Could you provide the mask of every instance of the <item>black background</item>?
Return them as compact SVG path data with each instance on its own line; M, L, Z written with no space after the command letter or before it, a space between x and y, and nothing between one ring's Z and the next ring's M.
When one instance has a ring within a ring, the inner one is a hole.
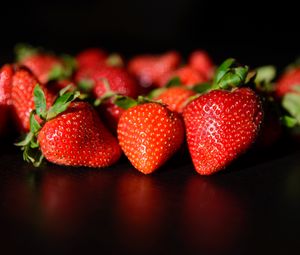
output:
M237 3L212 1L181 0L165 0L139 1L135 0L123 1L112 0L108 1L34 1L1 3L1 27L0 54L2 63L13 58L12 49L16 42L26 42L45 47L59 52L74 53L86 47L99 46L111 51L118 51L127 56L139 53L152 52L160 52L171 49L177 49L185 56L192 50L196 48L204 48L211 54L217 63L228 57L236 57L240 62L254 66L266 64L274 64L281 68L291 62L300 54L299 46L297 7L286 2L277 4L273 3L263 7L263 1L259 3L247 1Z
M188 155L183 161L176 158L153 175L145 176L140 174L124 159L116 165L102 171L83 168L75 170L49 164L39 171L24 163L18 150L0 141L0 254L92 254L92 251L106 254L298 254L299 249L300 153L297 143L292 146L290 141L278 144L268 151L247 154L223 172L207 178L196 175ZM254 67L266 64L275 64L280 70L300 55L299 18L295 12L298 8L287 3L271 4L263 9L262 4L248 1L235 4L186 0L118 1L52 1L32 1L1 3L0 24L0 63L13 60L13 46L20 41L51 49L57 52L74 54L85 47L98 46L111 51L118 51L129 57L135 54L149 52L157 53L176 48L186 57L193 49L200 48L206 49L217 63L228 57L235 57L241 62ZM59 203L55 209L76 208L71 212L56 219L57 215L49 215L44 211L52 202L44 197L46 191L53 193ZM198 212L207 212L200 205L210 200L207 213L198 218ZM131 214L144 219L138 224L131 224ZM94 189L86 193L85 189L94 181ZM134 208L131 203L135 198L140 207ZM222 223L214 226L214 217ZM202 231L205 226L213 231ZM219 197L224 197L224 202L220 203Z

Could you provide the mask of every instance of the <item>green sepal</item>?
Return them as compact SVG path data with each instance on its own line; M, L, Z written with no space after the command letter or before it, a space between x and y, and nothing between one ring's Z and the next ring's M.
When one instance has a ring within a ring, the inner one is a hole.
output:
M163 88L158 88L151 91L147 96L148 98L152 99L156 98L160 95L165 91L168 89L165 87L161 87Z
M164 87L168 87L166 88L172 87L179 86L181 85L181 81L180 77L176 76L173 77L166 83Z
M121 108L126 110L137 105L138 105L138 104L137 100L134 99L126 96L118 95L114 97L113 102L115 104Z
M52 119L61 113L65 111L68 107L70 103L80 96L80 92L78 91L74 91L76 92L67 92L58 97L51 108L48 111L46 116L46 120L48 120Z
M38 116L42 119L45 119L46 117L46 98L44 92L41 87L37 84L34 89L34 100L36 112Z
M196 92L196 93L200 93L201 94L207 92L212 88L212 84L208 83L199 83L201 84L196 84L196 85L192 87L192 90Z
M300 90L300 83L299 85L297 84L298 85L293 85L292 89L294 92L298 92L299 94Z
M88 93L93 89L94 85L94 81L90 79L84 79L80 80L77 84L77 88L78 87L80 91L82 91L86 93Z
M63 65L61 64L57 64L53 66L49 73L48 78L49 81L65 79L65 78L69 78L68 77L66 73L66 71Z
M14 144L15 146L19 146L22 147L27 145L30 144L31 140L33 139L34 135L32 132L30 132L26 134L25 138L21 141Z
M214 84L216 84L220 82L220 81L226 73L230 71L229 68L237 61L233 58L228 58L230 59L227 59L217 68L214 79Z
M14 49L17 62L19 62L25 59L38 53L41 49L37 48L34 47L28 44L20 43L16 45Z
M300 124L300 94L292 93L288 93L283 97L282 104L283 107L291 116L292 117L296 119L298 124Z
M104 94L104 95L99 98L97 98L94 102L94 106L98 107L96 106L98 106L109 99L112 98L118 94L111 91L109 91Z
M123 67L124 65L124 63L121 56L119 56L121 55L117 53L113 53L111 54L110 54L106 60L106 64L109 66L116 67Z
M294 118L290 116L285 115L285 117L284 115L281 119L281 123L285 126L289 128L291 128L295 127L298 123L297 119Z
M34 134L36 134L41 128L40 124L38 122L35 117L36 112L35 111L31 111L30 116L30 132Z
M275 79L276 75L276 68L274 66L270 65L266 66L264 66L256 68L255 70L257 74L256 73L255 83L269 83L273 81Z
M76 69L77 69L78 65L76 59L72 56L65 54L61 56L61 58L63 62L65 79L70 78Z

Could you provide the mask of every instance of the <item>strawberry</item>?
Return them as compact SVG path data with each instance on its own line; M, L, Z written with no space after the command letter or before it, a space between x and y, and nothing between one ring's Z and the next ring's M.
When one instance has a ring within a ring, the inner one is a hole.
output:
M57 80L51 81L46 84L47 89L48 89L55 94L59 93L59 91L69 86L70 90L74 90L76 89L76 85L70 80L65 79L63 80Z
M105 167L111 165L117 161L121 155L121 151L117 141L107 130L91 106L83 102L73 102L64 113L46 123L42 128L38 136L38 140L42 152L46 159L53 163L61 165L79 166L98 167Z
M202 95L188 104L185 108L183 113L186 129L188 146L193 162L195 168L198 173L204 175L210 175L226 167L242 153L246 151L252 144L256 140L261 123L263 114L261 102L257 95L249 88L235 88L230 91L224 90L233 86L232 81L236 79L239 80L237 85L244 84L246 77L248 68L239 67L231 69L227 68L235 62L230 59L222 64L216 75L214 88L217 89ZM220 89L220 84L223 89Z
M12 66L8 65L4 65L0 70L0 135L3 134L7 127L8 120L10 112L11 104L11 88L13 73L14 72Z
M181 85L192 86L197 84L202 83L207 81L206 77L201 73L194 69L188 66L184 66L172 72L166 74L162 76L161 77L159 80L159 86L164 87L172 78L177 77L179 78L180 82Z
M286 93L293 92L293 90L295 87L300 85L300 68L298 67L299 68L294 68L282 74L282 75L278 80L275 88L275 92L278 97L283 97Z
M171 111L165 106L158 103L149 102L143 104L137 105L130 108L123 113L119 121L117 133L120 145L125 154L136 169L145 174L151 173L158 169L162 165L179 149L184 139L184 128L183 121L177 113Z
M208 54L208 53L202 50L197 50L193 52L192 52L190 56L188 61L188 65L202 74L207 82L209 80L212 78L214 71L214 65L212 60Z
M79 69L83 68L87 68L102 65L104 65L108 55L104 50L96 48L90 48L80 52L76 57L77 64Z
M13 116L17 127L20 132L28 132L30 127L29 122L29 117L30 113L34 108L34 98L33 94L34 88L38 83L38 81L32 73L24 68L20 68L20 69L16 71L12 79L12 89L11 93ZM49 107L53 102L56 96L48 90L44 85L41 85L44 92L46 96L47 107Z
M185 87L172 87L170 88L166 88L158 95L159 96L152 98L156 100L161 100L163 104L166 104L169 109L176 112L181 113L186 105L189 101L189 98L195 95L197 93Z
M64 78L69 78L73 72L74 66L74 62L72 58L67 56L63 59L60 58L52 54L46 53L38 49L33 48L32 46L24 45L17 45L16 50L17 60L19 64L28 68L37 78L39 82L44 84L51 80L54 80Z
M24 159L38 166L44 157L51 162L60 165L76 166L97 167L105 167L113 164L121 157L121 151L117 139L106 129L93 108L87 102L72 102L81 94L77 92L68 92L64 90L60 92L60 95L48 111L45 104L46 99L41 88L37 85L34 90L35 98L34 97L36 109L30 113L30 131L23 142L16 144L23 147L24 153ZM43 121L40 125L35 118L36 113Z
M131 73L138 79L142 86L147 87L151 85L158 86L160 78L164 75L173 71L179 66L181 59L180 55L176 52L172 51L161 55L145 55L137 56L130 60L128 67L129 72Z
M95 98L100 98L104 97L108 94L114 93L135 98L138 92L138 87L136 82L130 74L123 68L103 66L101 67L95 67L87 69L80 69L75 78L79 85L79 88L90 89L92 93ZM108 101L101 104L98 109L100 113L105 120L111 130L116 131L118 122L121 114L123 111L122 109L115 105L110 101Z

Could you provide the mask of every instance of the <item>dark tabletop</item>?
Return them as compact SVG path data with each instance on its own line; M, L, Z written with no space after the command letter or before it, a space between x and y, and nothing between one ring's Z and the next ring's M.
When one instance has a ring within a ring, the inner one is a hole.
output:
M158 172L147 176L140 174L124 159L115 166L105 169L70 168L46 164L39 170L25 163L17 150L2 143L0 161L0 195L1 199L0 214L1 254L77 254L114 254L298 254L300 243L300 151L297 146L292 149L283 149L286 145L278 145L266 152L254 150L244 156L223 172L209 177L203 177L196 174L188 157L184 152L180 152Z

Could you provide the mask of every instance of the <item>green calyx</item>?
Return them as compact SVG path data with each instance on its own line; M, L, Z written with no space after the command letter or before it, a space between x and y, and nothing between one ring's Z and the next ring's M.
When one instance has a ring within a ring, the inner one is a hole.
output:
M288 114L288 115L283 116L282 119L283 124L289 128L292 128L300 125L300 86L295 86L294 91L296 92L292 92L285 94L282 100L282 106Z
M246 81L249 70L249 66L238 66L235 59L231 58L230 58L226 60L217 68L213 82L212 89L230 89L238 87L244 85Z
M23 140L15 144L16 146L20 146L23 153L23 159L28 162L30 162L36 167L40 166L43 160L43 156L39 148L38 139L37 141L39 131L40 131L44 124L66 110L72 101L73 101L81 95L78 91L74 91L70 92L68 87L62 89L59 93L59 95L52 106L47 110L46 102L46 98L44 93L41 87L37 84L35 88L33 93L35 106L35 110L31 111L30 116L30 131L28 132ZM42 121L40 124L37 120L38 116Z
M52 69L50 71L48 77L49 81L58 80L68 79L71 78L72 74L73 74L77 67L77 63L75 59L71 56L67 55L62 55L64 56L61 56L62 63L60 64L54 65Z
M106 64L109 66L116 67L123 67L124 65L124 63L122 57L117 53L113 53L111 54L110 54L106 60Z
M17 62L19 62L27 58L40 52L41 50L41 48L36 48L28 44L22 43L20 43L16 45L14 49Z

